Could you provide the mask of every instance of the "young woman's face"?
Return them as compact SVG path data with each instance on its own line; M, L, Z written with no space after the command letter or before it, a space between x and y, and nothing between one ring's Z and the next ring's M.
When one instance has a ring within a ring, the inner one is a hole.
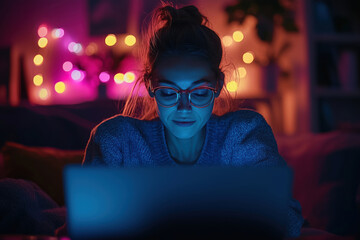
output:
M177 56L171 56L161 57L158 61L153 73L153 78L157 84L151 87L165 86L170 87L180 90L190 90L199 87L205 86L215 88L216 82L217 80L214 71L212 71L208 62L203 58L195 56ZM184 139L192 138L195 135L201 131L209 119L213 110L214 100L206 107L201 108L191 105L187 93L181 94L178 103L171 107L167 107L161 106L157 101L157 109L159 117L168 131L177 138ZM215 97L219 96L215 93Z

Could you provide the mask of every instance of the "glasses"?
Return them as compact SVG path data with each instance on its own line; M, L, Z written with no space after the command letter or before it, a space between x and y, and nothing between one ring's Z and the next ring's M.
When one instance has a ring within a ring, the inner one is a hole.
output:
M204 108L208 106L214 99L214 95L217 91L214 88L205 86L199 87L189 90L180 90L170 87L164 86L160 86L153 89L153 92L158 103L159 104L164 107L171 107L175 106L178 102L182 93L188 94L188 99L191 105L200 108Z

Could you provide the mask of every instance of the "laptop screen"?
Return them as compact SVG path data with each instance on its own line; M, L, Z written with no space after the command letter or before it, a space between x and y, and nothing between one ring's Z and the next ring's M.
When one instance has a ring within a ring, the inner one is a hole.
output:
M225 167L168 167L146 168L120 168L86 167L75 165L68 165L64 171L64 181L66 204L68 212L68 229L72 239L103 239L170 238L174 239L188 237L225 238L236 237L264 237L278 239L284 235L286 227L288 202L291 196L292 176L291 170L285 167L277 168L247 168Z

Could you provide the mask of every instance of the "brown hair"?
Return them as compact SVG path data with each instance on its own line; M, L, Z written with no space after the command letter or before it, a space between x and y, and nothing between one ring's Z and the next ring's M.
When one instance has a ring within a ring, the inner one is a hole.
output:
M140 60L142 60L143 68L141 74L137 79L131 93L127 99L121 115L133 117L144 120L150 120L157 117L156 106L155 99L148 96L140 97L138 93L141 85L147 89L153 85L152 73L159 57L163 55L182 54L186 54L206 57L217 78L217 85L218 87L220 76L224 73L220 66L223 55L223 51L220 38L215 32L208 27L209 23L207 18L199 12L195 6L191 5L180 8L176 8L172 5L168 3L162 3L162 7L155 9L151 15L151 19L146 31L143 31L143 43L140 52ZM217 115L222 115L228 112L235 110L235 105L231 97L224 84L219 97L215 99L213 113Z

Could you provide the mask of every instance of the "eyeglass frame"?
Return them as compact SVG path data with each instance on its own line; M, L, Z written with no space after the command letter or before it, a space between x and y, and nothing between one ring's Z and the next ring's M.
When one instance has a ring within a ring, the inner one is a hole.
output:
M186 89L185 90L179 89L181 90L172 87L166 86L158 86L153 89L152 92L156 100L156 96L155 91L159 89L172 89L176 92L177 96L177 98L176 102L172 105L166 106L160 103L158 104L161 105L163 107L169 108L174 106L178 104L181 94L186 93L188 94L188 99L190 104L195 107L200 108L204 108L208 106L213 102L215 98L215 94L217 93L217 89L207 86L202 86L191 89L192 90ZM211 101L206 105L204 106L198 106L194 105L191 101L191 97L190 97L192 92L198 89L208 89L212 91L213 92Z

